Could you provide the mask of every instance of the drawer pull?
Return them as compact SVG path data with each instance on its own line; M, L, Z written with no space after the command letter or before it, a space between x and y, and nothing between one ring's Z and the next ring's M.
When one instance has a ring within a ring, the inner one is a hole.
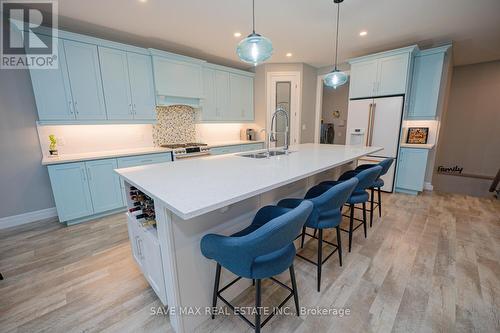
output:
M140 162L145 163L149 163L154 161L151 159L147 160L143 160Z

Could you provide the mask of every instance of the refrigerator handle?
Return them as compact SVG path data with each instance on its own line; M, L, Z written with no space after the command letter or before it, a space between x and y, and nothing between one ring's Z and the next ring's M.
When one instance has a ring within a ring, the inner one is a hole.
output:
M370 131L369 146L372 146L373 137L373 133L374 123L376 107L376 103L373 103L373 104L371 108L371 116Z
M372 127L371 129L372 117L372 113L373 103L370 103L369 106L369 111L368 126L366 136L365 145L368 146L369 146L371 134Z

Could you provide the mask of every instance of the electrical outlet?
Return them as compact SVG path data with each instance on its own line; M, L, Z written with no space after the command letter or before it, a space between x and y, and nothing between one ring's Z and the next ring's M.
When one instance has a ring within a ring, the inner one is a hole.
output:
M306 130L306 124L302 124L302 130Z
M64 146L65 144L65 138L63 137L57 137L57 144L60 146Z

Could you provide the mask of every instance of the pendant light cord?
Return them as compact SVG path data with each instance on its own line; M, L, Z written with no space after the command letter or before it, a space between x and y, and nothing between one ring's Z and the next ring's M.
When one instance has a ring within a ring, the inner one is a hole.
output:
M253 34L255 34L255 0L252 0L252 4L253 20Z
M336 33L335 52L335 57L334 62L335 70L337 70L338 49L339 37L338 39L339 33L339 26L340 8L340 3L337 3L337 16L336 29Z

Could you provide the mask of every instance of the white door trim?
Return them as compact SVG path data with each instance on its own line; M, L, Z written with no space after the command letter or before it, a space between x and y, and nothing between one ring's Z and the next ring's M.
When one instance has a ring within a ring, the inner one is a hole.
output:
M316 96L315 120L314 123L314 143L320 143L320 129L322 113L323 86L323 80L327 73L318 75L317 79ZM350 76L350 71L343 71L349 76ZM349 80L346 84L350 84Z
M296 143L300 143L301 106L301 73L297 71L291 71L289 72L268 72L266 80L267 98L266 127L266 135L268 135L270 130L272 114L275 110L276 91L274 88L276 82L283 81L288 81L292 82L291 100L290 111L296 110L296 114L295 116L291 114L290 125L290 144Z

